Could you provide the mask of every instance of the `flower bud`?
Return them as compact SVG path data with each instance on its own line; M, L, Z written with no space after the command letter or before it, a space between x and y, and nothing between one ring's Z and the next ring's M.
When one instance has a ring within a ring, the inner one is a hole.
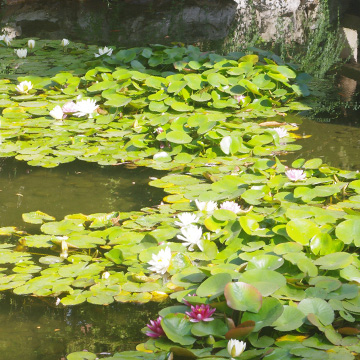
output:
M31 40L33 39L29 40L28 41L28 47L29 49L33 49L35 46L35 40Z
M63 40L62 38L61 44L64 48L65 47L70 44L69 40L64 38Z

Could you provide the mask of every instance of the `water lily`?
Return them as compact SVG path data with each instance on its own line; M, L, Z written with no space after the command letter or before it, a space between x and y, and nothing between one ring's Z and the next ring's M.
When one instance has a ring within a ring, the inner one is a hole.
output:
M108 271L105 271L103 274L102 272L101 279L107 280L110 276L110 273Z
M62 240L61 243L61 250L60 257L64 259L66 259L68 256L68 245L66 241L67 240Z
M98 53L94 53L95 57L99 57L103 55L106 55L111 56L112 54L113 49L111 48L109 48L105 46L104 48L100 48L98 49Z
M63 40L62 38L61 44L64 48L65 47L69 45L70 41L69 40L64 38Z
M27 94L33 87L31 81L23 81L19 83L15 88L19 93Z
M244 102L245 98L245 96L243 95L237 95L235 96L234 97L234 98L238 103L243 102Z
M232 142L232 138L230 136L226 136L221 140L220 144L221 150L227 155L231 154L230 153L230 147Z
M201 304L202 305L191 306L191 312L185 312L190 318L190 322L198 322L203 321L208 322L213 320L215 319L211 317L216 310L215 308L211 308L209 305Z
M64 116L62 109L58 104L56 107L51 110L49 114L55 119L58 120L62 120L63 118L63 114Z
M194 246L197 245L202 252L203 248L201 242L202 232L202 228L191 224L191 225L184 227L183 226L180 230L182 234L183 235L177 235L177 238L183 241L184 241L184 246L189 246L188 251L193 251L194 250Z
M91 119L93 115L93 114L97 109L100 106L96 105L96 101L92 99L85 99L87 100L82 100L76 103L77 111L74 115L78 117L80 117L88 115L89 118Z
M171 259L171 249L168 247L164 248L166 249L161 249L157 255L155 254L152 255L152 259L147 263L150 265L149 270L164 275L167 271L170 265Z
M234 339L231 339L228 341L227 350L230 356L234 357L238 357L239 356L243 353L246 348L246 344L245 342Z
M306 179L306 175L303 170L297 169L290 169L286 171L285 170L285 174L291 181L295 181L304 180Z
M283 138L287 136L288 136L288 132L285 128L281 127L277 128L272 129L278 134L279 138Z
M29 39L27 45L28 43L28 48L31 49L33 49L35 46L35 40Z
M162 328L161 323L162 317L160 316L155 320L150 320L150 324L145 325L151 330L146 332L146 335L153 338L157 338L163 336L165 336L165 333L163 329Z
M187 300L183 298L182 300L184 304L185 304L190 307L192 305ZM197 296L196 293L192 293L194 294L187 294L186 296L190 297L195 296Z
M162 127L159 127L155 129L155 133L159 134L165 131L164 130Z
M175 221L175 225L182 227L185 227L193 223L196 223L199 219L200 218L193 213L184 212L186 213L182 213L178 214L178 219L181 221Z
M213 201L209 200L211 201L206 202L198 201L196 198L195 203L198 209L199 210L201 211L212 212L218 208L217 203Z
M73 113L77 111L78 111L78 107L77 106L73 101L70 101L66 103L62 106L62 109L63 113Z
M10 46L11 42L11 39L8 35L4 34L6 35L1 35L0 38L0 40L4 41L7 46Z
M225 201L220 205L220 209L223 209L231 211L235 213L236 214L240 212L241 210L241 208L236 202L232 201Z
M16 49L14 50L16 54L19 58L26 58L27 56L27 49L25 48L23 49Z
M154 160L162 158L168 158L169 156L169 154L167 152L163 151L155 154L154 154L153 158Z

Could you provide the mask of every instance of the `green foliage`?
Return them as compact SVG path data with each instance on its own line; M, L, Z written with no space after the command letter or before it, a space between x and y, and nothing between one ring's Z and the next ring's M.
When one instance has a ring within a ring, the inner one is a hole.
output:
M113 165L119 162L131 162L160 169L170 169L192 163L200 157L211 159L215 154L261 153L275 151L278 139L274 133L254 123L253 119L275 117L294 110L307 109L306 106L294 101L298 94L299 86L306 88L301 76L289 67L277 64L265 56L237 54L225 57L209 53L200 53L199 49L192 46L167 48L158 44L151 47L121 50L112 57L106 56L84 64L92 67L80 77L73 70L59 73L52 77L24 76L18 81L31 81L34 87L22 95L10 80L3 79L0 84L3 94L0 105L3 109L1 119L3 129L0 156L13 156L34 166L52 167L78 159L103 165ZM78 97L95 99L100 107L93 121L92 115L87 119L69 114L63 120L50 117L50 111L57 105L63 105ZM295 146L283 144L282 151L292 150ZM63 56L69 59L74 57L72 49ZM230 144L228 150L223 141L230 136ZM36 63L40 55L33 53L34 61L28 64ZM185 162L180 153L189 153ZM290 134L284 141L292 142ZM38 52L49 52L48 47Z

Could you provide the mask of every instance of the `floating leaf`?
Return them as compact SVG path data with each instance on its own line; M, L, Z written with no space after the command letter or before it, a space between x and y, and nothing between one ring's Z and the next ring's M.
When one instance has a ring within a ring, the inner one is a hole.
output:
M229 282L225 287L224 293L226 300L228 306L233 309L241 311L248 311L256 313L259 311L262 305L262 296L260 292L253 286L243 282Z

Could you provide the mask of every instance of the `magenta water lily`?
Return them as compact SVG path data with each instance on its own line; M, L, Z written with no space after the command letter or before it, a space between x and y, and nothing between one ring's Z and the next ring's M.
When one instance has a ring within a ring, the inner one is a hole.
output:
M162 317L160 316L155 320L150 320L150 323L146 325L150 331L146 331L146 335L152 338L158 338L166 335L162 328L161 323Z
M208 322L214 320L212 316L216 310L215 308L212 308L208 305L203 304L199 305L191 306L191 312L186 312L186 313L189 317L191 322L198 322L203 321Z

